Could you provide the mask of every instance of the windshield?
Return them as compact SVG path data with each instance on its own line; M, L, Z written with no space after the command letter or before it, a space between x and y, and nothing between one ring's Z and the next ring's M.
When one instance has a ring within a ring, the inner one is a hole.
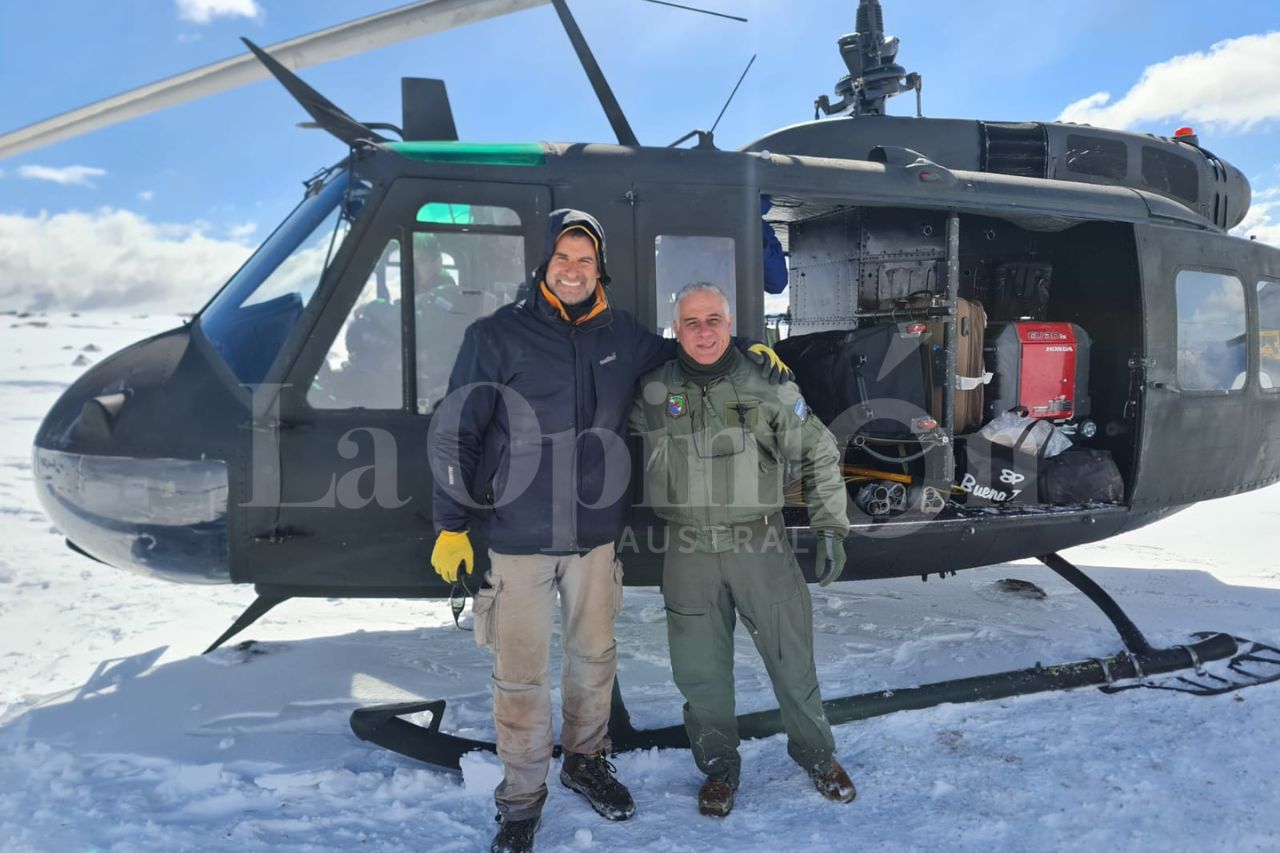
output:
M199 316L198 326L243 384L260 384L315 292L327 268L362 209L370 185L350 178L346 171L336 171L320 186L313 185L307 196L225 286Z

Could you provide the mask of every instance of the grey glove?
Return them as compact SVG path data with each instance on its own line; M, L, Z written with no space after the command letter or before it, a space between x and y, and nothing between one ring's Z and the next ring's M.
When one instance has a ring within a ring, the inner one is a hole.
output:
M815 573L818 577L820 586L825 587L841 576L846 563L846 554L843 534L839 532L830 530L817 531L817 552L815 564Z

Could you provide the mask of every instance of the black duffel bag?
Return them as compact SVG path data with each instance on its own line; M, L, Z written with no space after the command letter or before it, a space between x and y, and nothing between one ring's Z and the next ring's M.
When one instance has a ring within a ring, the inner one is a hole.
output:
M1027 440L1036 422L1032 421L1013 447L993 442L979 432L957 439L959 488L967 494L964 503L968 506L986 506L1011 503L1035 503L1038 496L1037 484L1041 468L1045 461L1044 454L1048 444L1044 443L1034 452L1025 452L1020 448Z
M1124 485L1120 472L1109 451L1077 447L1041 461L1038 483L1040 502L1046 504L1073 504L1095 502L1122 503L1124 499Z
M811 409L842 443L857 433L869 437L911 438L916 434L915 423L928 414L922 329L907 333L906 329L924 325L887 323L854 329L823 332L794 336L778 342L773 348L795 373L796 381Z

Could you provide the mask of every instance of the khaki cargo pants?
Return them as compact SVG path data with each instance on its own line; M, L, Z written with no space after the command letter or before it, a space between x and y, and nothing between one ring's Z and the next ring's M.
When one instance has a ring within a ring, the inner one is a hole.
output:
M622 601L621 564L616 560L614 542L580 555L505 555L490 551L489 588L478 592L474 604L476 642L490 647L494 655L492 686L497 752L504 765L504 778L494 793L498 811L512 821L539 815L547 795L546 781L553 750L549 662L556 596L560 597L563 662L561 686L563 722L560 741L564 751L591 754L604 749L617 663L613 626Z
M719 553L691 549L692 536L681 536L681 529L672 525L664 565L662 585L665 602L671 664L675 682L685 699L684 719L695 760L701 772L722 778L736 788L740 772L739 739L734 696L734 630L737 616L741 616L770 676L788 738L788 754L805 769L824 766L834 753L832 732L823 710L814 660L811 597L778 516L752 524L734 527L733 548Z

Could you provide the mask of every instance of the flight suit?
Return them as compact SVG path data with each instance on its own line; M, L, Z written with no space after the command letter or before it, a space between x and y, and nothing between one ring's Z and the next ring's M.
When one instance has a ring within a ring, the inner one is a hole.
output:
M769 386L738 352L726 373L713 379L691 379L674 360L642 377L630 427L645 437L645 501L669 524L662 582L673 676L686 701L683 715L696 762L703 772L737 786L740 766L733 674L733 630L741 616L768 670L788 737L788 753L805 769L826 766L833 754L833 738L822 708L813 655L811 598L782 524L783 486L788 467L803 480L812 528L847 534L847 495L839 468L839 452L832 436L808 408L794 383Z

